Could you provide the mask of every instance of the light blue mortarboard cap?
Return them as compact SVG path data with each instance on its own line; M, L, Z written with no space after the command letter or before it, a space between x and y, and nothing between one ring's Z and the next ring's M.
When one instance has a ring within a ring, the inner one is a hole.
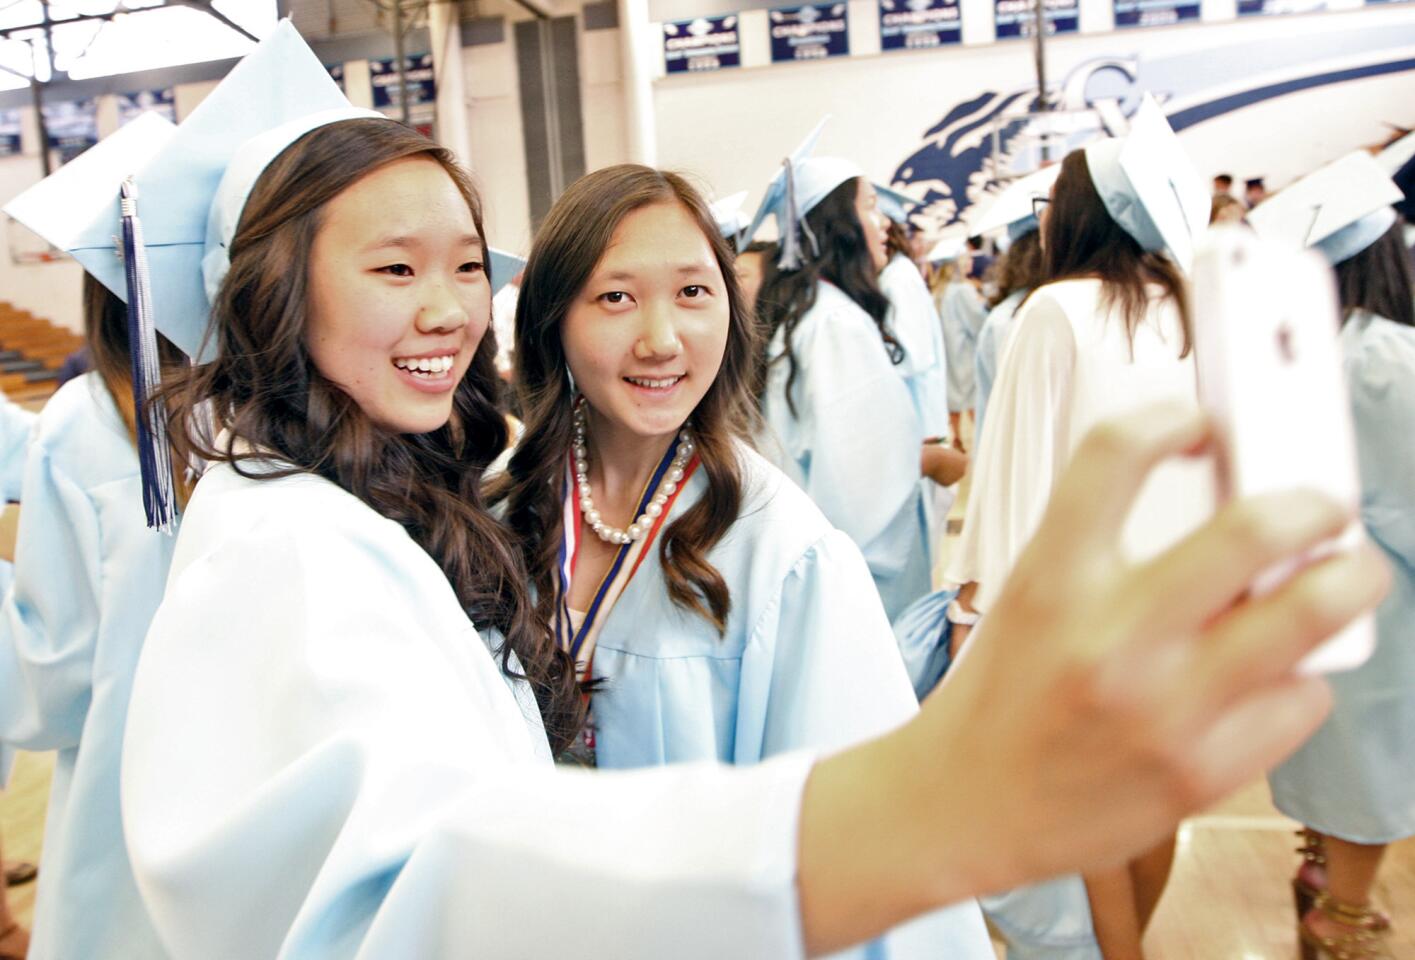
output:
M913 208L919 206L921 202L901 192L880 184L874 184L877 197L877 208L891 221L902 224L907 223L908 216Z
M744 204L748 194L747 191L742 191L713 202L710 206L710 211L721 235L725 238L732 241L740 248L739 241L748 224Z
M204 361L198 354L206 335L210 303L208 294L225 274L227 264L225 254L246 199L259 174L292 142L319 125L342 119L381 116L374 111L355 110L288 19L237 65L179 126L170 143L135 178L149 265L153 318L157 328L188 355ZM109 287L126 297L119 272ZM118 233L117 208L114 204L112 233Z
M1155 101L1147 94L1131 121L1130 130L1124 137L1097 141L1084 147L1091 180L1111 217L1148 252L1165 252L1186 272L1191 265L1196 241L1207 227L1211 196Z
M1373 244L1395 223L1397 215L1392 206L1403 198L1403 194L1378 159L1363 151L1356 151L1314 171L1285 188L1249 212L1247 222L1261 237L1319 250L1332 266L1353 257Z
M526 258L490 247L489 252L489 258L491 285L491 293L494 295L504 287L518 274L522 271L527 261Z
M777 218L778 232L781 233L782 222L780 212L786 200L787 187L786 178L787 165L798 166L811 155L823 129L831 117L827 115L821 119L811 131L791 153L786 161L776 172L769 184L743 239L748 243L754 237L768 214L775 214Z
M121 183L137 172L168 143L178 128L156 112L147 112L134 119L64 166L11 200L3 210L55 247L73 255L89 273L120 296L126 297L117 221L118 200Z
M1013 181L996 194L976 218L970 218L970 229L973 235L984 236L1005 228L1009 241L1014 242L1027 233L1039 228L1039 222L1033 211L1035 198L1048 198L1061 169L1061 164L1050 164Z

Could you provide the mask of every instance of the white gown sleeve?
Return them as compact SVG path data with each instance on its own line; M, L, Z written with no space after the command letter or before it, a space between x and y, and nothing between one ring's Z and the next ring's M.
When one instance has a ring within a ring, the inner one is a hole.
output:
M838 531L831 531L805 552L783 581L780 592L756 622L744 654L737 735L751 743L759 737L764 757L809 747L827 752L876 737L904 723L917 712L917 699L894 641L889 621L858 548ZM945 956L952 960L992 960L994 954L978 904L969 900L901 924L865 947L835 955L840 960L912 960ZM769 669L753 669L752 659L771 656ZM757 689L751 683L769 676L769 689Z
M1009 334L988 408L985 442L978 446L973 483L958 549L950 560L948 579L954 583L979 582L974 604L979 611L987 610L1039 522L1056 480L1069 455L1066 429L1076 348L1071 324L1061 306L1043 291L1033 296L1016 318L1014 330Z
M811 758L801 753L742 770L700 765L615 774L559 771L534 753L537 735L470 622L439 615L437 598L456 608L432 560L351 538L331 540L303 530L226 539L177 568L148 638L133 692L123 766L124 828L138 882L157 928L174 960L588 956L626 958L798 957L803 953L795 881L798 808Z
M26 750L41 751L77 747L89 707L101 585L99 521L91 499L53 461L43 445L36 445L29 456L17 539L15 579L0 608L0 741Z

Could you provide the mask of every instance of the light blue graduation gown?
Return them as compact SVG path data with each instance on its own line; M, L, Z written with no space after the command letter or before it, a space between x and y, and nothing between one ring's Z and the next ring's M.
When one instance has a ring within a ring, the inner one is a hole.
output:
M800 958L803 952L796 888L798 810L813 754L804 750L741 768L692 763L631 772L561 770L553 764L530 687L503 675L495 635L479 635L438 566L398 525L328 481L308 474L256 480L220 463L205 472L184 514L165 596L151 626L133 687L122 770L123 825L139 887L173 960L580 957L622 960L720 960L727 957Z
M906 352L905 360L895 368L903 376L913 398L921 426L927 438L949 435L947 360L940 317L932 296L916 265L901 253L893 257L879 276L879 286L890 302L888 325Z
M1010 294L989 311L978 336L975 354L975 373L976 395L974 441L975 450L981 445L986 407L990 396L1003 349L1016 312L1029 291L1019 290Z
M122 838L119 811L119 774L121 743L133 675L145 633L162 594L174 539L146 528L137 455L109 392L95 373L66 383L44 406L30 451L18 532L15 582L0 611L0 741L25 750L56 750L30 956L34 960L144 958L163 955L137 892Z
M606 681L594 697L597 761L602 768L628 768L707 760L746 765L802 747L826 752L877 736L907 721L918 709L868 570L856 545L831 525L809 499L756 452L740 447L746 494L740 517L707 557L730 588L732 605L723 636L705 619L671 603L656 543L601 625L594 654L594 675ZM846 955L855 958L993 958L993 954L977 903L969 901L904 925L886 937ZM701 499L708 484L702 470L696 471L669 513L669 523Z
M1287 815L1322 832L1359 844L1385 843L1415 835L1415 330L1365 312L1348 319L1341 336L1353 412L1362 490L1361 518L1372 541L1384 551L1392 573L1391 591L1376 612L1377 647L1372 657L1360 668L1329 676L1334 696L1333 712L1308 742L1269 776L1274 802Z
M948 404L950 412L959 413L971 408L975 401L976 390L975 373L975 355L977 339L987 315L986 303L976 289L965 280L948 283L941 295L939 310L948 359Z
M904 361L895 367L909 389L925 437L950 437L947 368L942 329L934 299L916 265L901 253L894 256L879 277L880 288L890 302L889 327L905 351ZM945 519L953 502L953 491L922 475L919 480L929 538L930 558L945 532Z
M26 452L37 415L17 405L0 394L0 504L19 500L25 465Z
M911 393L891 361L873 319L834 285L820 281L815 303L796 326L792 342L798 370L792 393L794 416L786 401L787 364L783 361L770 365L762 403L766 429L760 447L769 459L807 492L832 525L846 533L862 551L888 614L892 618L931 587L931 562L920 466L924 434ZM769 357L780 356L784 348L784 333L779 329L769 348Z

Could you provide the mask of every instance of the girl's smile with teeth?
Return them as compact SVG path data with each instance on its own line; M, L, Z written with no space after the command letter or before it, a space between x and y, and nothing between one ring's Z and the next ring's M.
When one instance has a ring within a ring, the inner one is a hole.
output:
M394 365L411 373L429 376L439 376L451 370L455 360L455 354L435 357L412 358L408 357L394 358Z
M674 386L683 379L685 375L681 374L663 378L651 378L627 376L623 378L626 382L639 387L652 390L665 390Z

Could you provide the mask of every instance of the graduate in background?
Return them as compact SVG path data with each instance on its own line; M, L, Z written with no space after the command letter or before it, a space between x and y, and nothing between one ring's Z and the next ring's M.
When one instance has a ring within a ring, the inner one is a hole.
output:
M909 387L926 439L938 448L932 455L940 461L939 480L953 480L945 485L928 476L921 478L931 550L940 543L944 533L944 521L953 502L952 484L961 480L967 468L967 456L951 447L952 436L948 415L947 359L937 307L919 269L912 257L912 245L907 223L908 208L917 202L904 194L876 185L879 209L887 219L886 241L889 261L879 275L880 288L891 304L887 324L905 349L905 361L896 367Z
M863 551L890 619L930 589L932 559L921 475L945 485L957 479L955 465L936 445L928 444L916 403L899 369L908 354L887 323L890 304L878 285L877 275L887 262L885 234L873 184L853 162L835 158L808 158L814 134L789 159L770 186L754 221L774 212L781 236L777 270L758 295L757 313L769 341L763 355L762 409L766 425L761 446L770 459L809 494L832 525L848 534Z
M800 748L832 749L882 734L916 711L875 587L857 546L830 524L808 497L750 446L757 347L755 327L734 280L731 247L719 240L703 201L681 177L624 164L587 175L561 195L540 227L526 276L517 351L527 430L493 501L505 503L505 519L525 549L540 609L584 677L594 682L585 755L602 768L629 768L708 760L745 765ZM993 958L990 941L974 900L894 930L856 956Z
M1001 193L974 226L981 234L1004 229L1009 241L998 272L996 293L988 301L989 310L978 336L975 354L976 399L974 433L974 453L981 446L986 408L1002 352L1016 312L1025 298L1045 281L1045 265L1040 243L1040 222L1036 211L1048 199L1060 169L1059 164L1053 164L1017 180Z
M929 253L929 261L939 263L933 286L933 293L938 309L947 353L948 403L950 426L955 446L960 450L964 449L961 430L964 414L973 412L976 394L975 365L976 340L987 315L987 306L977 286L968 277L971 269L968 245L961 239L943 239Z
M120 183L167 143L176 127L153 112L133 121L10 203L6 211L59 248L75 252L90 273L84 274L85 334L93 369L59 388L40 414L25 475L14 584L0 608L0 742L28 751L57 751L46 821L44 850L30 953L31 960L157 956L163 951L141 902L122 837L119 804L119 757L132 680L147 629L162 595L174 539L147 526L137 440L140 415L134 393L127 307L106 284L127 293L110 231L88 229L116 207ZM162 340L160 362L169 371L183 367L182 353Z
M480 203L468 175L432 140L348 103L286 20L189 115L171 144L137 176L137 193L165 213L148 227L153 313L177 345L203 341L210 311L212 354L168 390L176 439L210 461L187 506L164 599L147 638L133 691L122 760L124 831L143 898L173 960L265 957L582 955L623 959L825 955L977 892L1123 858L1186 813L1237 787L1316 726L1326 687L1293 674L1299 657L1379 599L1384 570L1369 550L1340 555L1296 576L1259 607L1238 598L1255 571L1328 539L1350 516L1319 496L1240 502L1191 541L1144 568L1115 563L1118 514L1160 459L1213 442L1206 421L1168 405L1114 424L1084 447L950 689L893 732L820 759L807 750L734 769L705 763L631 772L556 770L549 755L575 737L581 696L572 664L534 612L517 546L481 505L480 477L506 440L496 396ZM1148 676L1163 672L1165 682L1106 693L1095 644ZM1005 715L980 709L1008 692L1019 701ZM1075 711L1076 683L1097 694ZM216 413L215 436L191 418Z
M1371 902L1371 892L1387 845L1415 835L1415 576L1415 290L1401 220L1391 205L1403 199L1399 189L1371 156L1357 152L1320 169L1279 192L1250 216L1258 235L1315 247L1334 267L1343 316L1340 336L1353 413L1362 491L1361 518L1370 537L1389 557L1396 585L1376 614L1377 644L1375 654L1357 669L1331 676L1336 707L1315 736L1268 776L1275 806L1305 826L1304 862L1293 882L1298 912L1298 932L1305 960L1334 960L1341 957L1392 958L1390 922ZM1321 222L1313 224L1312 210L1322 211Z
M945 578L963 587L952 609L954 647L979 613L987 614L1019 551L1026 544L1081 436L1101 420L1161 399L1198 409L1184 276L1197 237L1207 226L1208 194L1157 106L1147 98L1135 116L1126 138L1101 140L1067 156L1042 214L1041 238L1049 281L1031 294L1015 318L988 412L988 427L961 535ZM1143 932L1166 884L1173 853L1173 836L1127 866L1086 875L1083 900L1072 877L1013 894L1001 901L984 899L984 907L1020 949L1038 949L1040 957L1094 956L1097 944L1107 957L1139 957ZM1212 482L1206 465L1173 462L1159 467L1126 522L1125 555L1145 558L1180 540L1212 514Z

